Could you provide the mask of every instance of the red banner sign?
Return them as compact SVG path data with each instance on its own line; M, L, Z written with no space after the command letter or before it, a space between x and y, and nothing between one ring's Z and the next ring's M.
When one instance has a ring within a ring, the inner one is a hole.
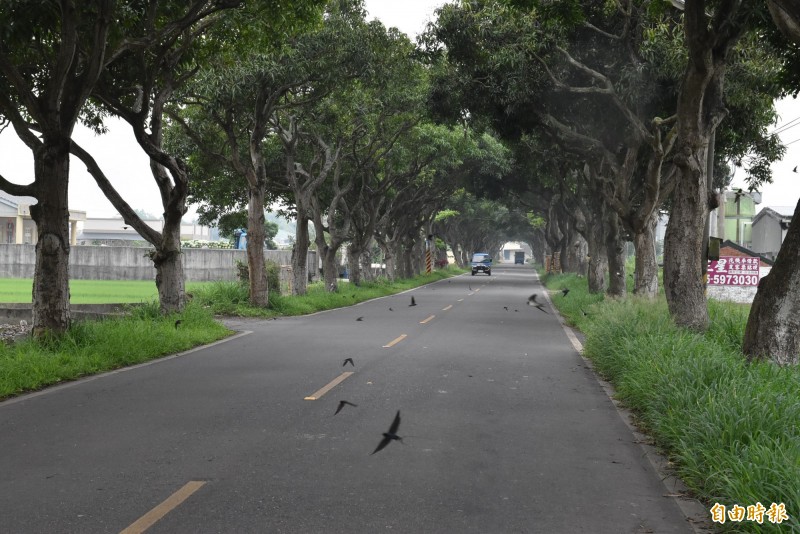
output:
M759 275L760 259L753 257L738 257L724 256L717 260L708 262L708 285L723 286L757 286L759 281Z

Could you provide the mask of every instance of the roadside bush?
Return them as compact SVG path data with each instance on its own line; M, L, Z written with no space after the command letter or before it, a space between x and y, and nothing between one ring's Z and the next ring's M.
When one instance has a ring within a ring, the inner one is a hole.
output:
M267 276L268 290L271 295L278 295L281 293L280 282L280 265L276 262L272 260L266 260L265 264ZM246 285L249 284L249 267L247 263L240 260L236 260L237 276L240 282Z

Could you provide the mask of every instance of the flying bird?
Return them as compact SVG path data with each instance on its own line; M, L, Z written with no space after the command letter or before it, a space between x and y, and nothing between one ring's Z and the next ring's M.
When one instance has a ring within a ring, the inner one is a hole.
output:
M506 306L502 307L507 311L508 311L508 307Z
M363 321L364 317L362 316L358 316L360 317L357 317L356 321Z
M174 325L176 330L178 329L178 327L182 322L182 320L176 320Z
M411 304L410 302L409 306L414 306L418 305L416 304L414 296L412 296L411 299Z
M348 363L350 363L354 368L354 363L353 358L349 358L351 357L345 359L342 366L344 367Z
M339 413L343 408L346 405L357 407L358 405L345 400L340 400L337 408L334 414L335 415Z
M399 409L388 431L383 434L383 439L379 443L375 450L370 454L375 454L384 448L393 440L397 440L402 442L402 438L396 434L400 424L400 412Z
M562 288L561 292L565 298L570 291L570 289L566 288Z
M394 311L392 307L389 307L389 311Z
M798 166L795 166L793 170L793 172L798 173Z
M529 306L533 306L540 310L541 311L547 314L548 312L544 309L542 304L537 302L537 293L536 295L535 293L530 296L528 300L528 304Z

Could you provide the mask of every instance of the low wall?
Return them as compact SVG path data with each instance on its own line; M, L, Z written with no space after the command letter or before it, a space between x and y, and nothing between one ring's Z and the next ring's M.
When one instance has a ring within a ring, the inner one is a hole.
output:
M714 286L708 285L706 292L708 297L718 300L749 304L753 302L757 290L757 286ZM760 279L763 279L771 271L771 267L760 267Z
M73 246L70 250L70 278L90 280L154 280L156 272L152 262L147 255L148 248L90 246ZM247 262L246 251L226 249L204 249L184 248L181 254L186 281L232 281L237 279L236 260ZM33 278L35 266L35 245L0 244L0 278ZM291 251L270 251L265 251L265 258L285 267L281 269L281 278L285 283L290 277ZM317 269L316 252L309 251L308 259L309 271L316 279Z

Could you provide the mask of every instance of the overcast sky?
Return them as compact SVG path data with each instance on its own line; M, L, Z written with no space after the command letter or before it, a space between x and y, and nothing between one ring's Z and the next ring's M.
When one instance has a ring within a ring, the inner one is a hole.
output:
M110 133L99 137L81 127L76 128L74 139L92 154L123 198L135 209L142 209L158 217L162 212L159 193L150 172L148 159L134 141L130 127L119 120L110 124ZM800 197L800 174L791 171L800 164L800 119L800 108L800 101L790 99L778 104L778 111L781 116L776 129L790 122L780 135L784 143L788 145L786 155L782 161L773 163L774 183L763 188L763 206L794 206ZM379 18L387 26L395 26L413 38L432 20L434 10L446 2L442 0L366 0L365 4L370 16ZM73 157L70 180L70 208L85 211L89 217L113 217L117 212L106 199L79 161ZM0 136L0 174L15 183L30 183L33 178L33 160L29 149L20 141L9 127ZM736 186L743 184L743 171L739 170L733 179Z

